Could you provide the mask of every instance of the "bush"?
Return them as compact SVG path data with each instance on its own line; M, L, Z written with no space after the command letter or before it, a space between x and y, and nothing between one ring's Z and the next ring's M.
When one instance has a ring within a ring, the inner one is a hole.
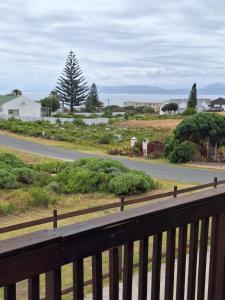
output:
M19 158L12 154L8 153L0 153L0 161L14 168L19 168L24 166L24 165L23 161L19 159Z
M182 163L187 162L193 160L197 154L196 146L192 143L188 141L186 141L179 144L175 145L174 149L170 154L168 158L173 163Z
M0 215L3 216L13 213L16 210L16 206L12 203L2 203L4 204L0 204Z
M193 115L197 113L196 109L192 108L187 108L183 113L184 116Z
M105 134L100 137L98 142L101 144L110 144L111 142L111 136L109 134Z
M107 182L107 175L103 173L98 172L94 172L90 170L81 168L68 168L61 172L59 176L58 175L58 179L60 183L60 191L67 193L78 192L83 193L94 192L100 190L102 185Z
M13 172L16 176L18 181L25 184L30 184L34 183L37 179L38 177L38 173L35 171L29 168L24 167L22 168L17 168L13 170Z
M58 182L54 181L52 182L51 182L47 185L45 186L45 190L50 191L48 192L60 193L60 186Z
M52 162L36 164L32 166L33 169L37 171L41 171L46 172L53 174L57 174L58 173L62 170L69 165L69 162L53 161Z
M0 168L0 189L10 189L17 188L19 185L17 179L15 175L5 170L1 170Z
M0 162L0 170L5 170L11 172L12 171L12 167L9 165L1 161Z
M132 172L128 172L117 176L111 179L107 187L107 190L111 193L113 193L117 195L127 195L140 193L145 192L148 190L154 189L156 186L155 182L148 176L141 173Z
M58 200L56 196L53 194L48 193L46 190L39 188L33 188L30 190L30 194L31 198L29 200L29 206L34 207L49 207L47 206L52 205L56 204L57 200Z

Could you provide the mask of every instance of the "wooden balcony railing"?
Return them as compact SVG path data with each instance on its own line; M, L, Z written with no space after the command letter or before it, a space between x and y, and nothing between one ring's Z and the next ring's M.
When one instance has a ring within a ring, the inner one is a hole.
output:
M88 221L52 230L44 230L0 242L0 287L4 288L4 299L38 299L43 298L51 300L61 299L65 292L63 284L66 278L62 276L63 268L68 267L74 268L70 275L73 287L67 289L71 294L71 299L90 299L84 288L87 284L85 280L87 267L91 270L91 277L89 283L92 287L92 296L93 300L110 299L155 299L191 299L225 300L225 187L210 191L206 191L186 196L180 196L160 203L147 205ZM120 284L120 272L119 263L122 246L123 260L122 281ZM107 272L110 280L103 285L103 280ZM86 265L86 258L90 259L92 264ZM134 273L134 263L138 268L138 272Z

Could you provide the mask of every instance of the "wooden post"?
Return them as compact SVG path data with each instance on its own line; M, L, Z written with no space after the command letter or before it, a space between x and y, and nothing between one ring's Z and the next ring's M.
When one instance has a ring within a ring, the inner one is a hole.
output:
M122 275L123 263L123 246L121 246L118 248L119 264L119 279L122 280L123 274ZM125 208L124 201L125 203L125 198L122 194L120 200L120 210L121 212L124 211L124 206Z
M177 186L174 186L174 190L173 192L174 194L173 195L175 199L177 196Z
M57 228L57 209L54 209L53 212L53 228Z
M214 177L214 188L216 188L218 183L217 177Z

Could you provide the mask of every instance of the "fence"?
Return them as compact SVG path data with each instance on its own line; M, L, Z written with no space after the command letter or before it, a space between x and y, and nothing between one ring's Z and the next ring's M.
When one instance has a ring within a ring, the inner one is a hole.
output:
M47 224L52 222L54 228L58 228L58 221L70 218L102 211L109 209L119 208L122 212L126 206L128 206L153 200L160 199L172 196L175 197L180 194L182 194L204 189L207 188L212 187L216 188L219 185L225 184L225 180L218 181L217 178L214 178L213 182L196 186L191 187L182 189L178 189L175 185L173 191L158 194L144 197L136 199L125 200L125 196L121 196L120 201L112 203L95 207L74 211L62 214L58 214L58 211L54 208L52 216L21 223L3 227L0 227L0 234L22 229L33 227L39 225Z
M175 295L177 299L195 299L199 299L220 300L224 299L225 261L225 241L224 237L225 225L225 187L207 191L203 191L152 205L146 205L93 220L71 225L55 230L38 231L21 237L0 242L0 287L4 287L5 300L14 300L17 296L17 282L27 279L28 285L28 300L40 299L40 274L45 274L46 280L44 298L50 300L59 300L66 291L62 289L61 268L66 265L73 267L73 280L71 290L74 300L84 300L84 283L85 263L84 259L90 257L92 274L89 282L92 286L92 299L97 300L106 299L106 291L103 287L103 254L108 253L109 257L106 268L109 275L109 283L108 296L110 300L117 300L121 294L124 299L161 299L172 300ZM138 244L138 272L137 289L133 289L134 273L133 275L134 245ZM119 250L122 245L124 248L122 286L122 293L119 285ZM165 257L165 271L162 267L164 255ZM164 241L166 252L162 252ZM151 272L149 272L149 261L151 261Z

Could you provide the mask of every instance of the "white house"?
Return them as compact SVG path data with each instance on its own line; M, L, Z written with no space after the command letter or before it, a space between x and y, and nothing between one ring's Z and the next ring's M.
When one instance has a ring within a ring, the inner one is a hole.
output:
M186 110L187 106L188 99L171 99L166 101L162 103L161 102L160 111L160 115L163 115L167 113L165 112L163 112L162 109L163 106L170 103L176 103L178 105L178 109L177 113L180 114L184 112ZM210 106L211 100L209 99L198 99L197 106L197 110L198 112L205 111L209 109L209 104Z
M21 96L16 97L14 96L0 96L0 115L11 117L21 117L38 118L46 116L45 114L45 110L43 110L40 103L28 98Z

